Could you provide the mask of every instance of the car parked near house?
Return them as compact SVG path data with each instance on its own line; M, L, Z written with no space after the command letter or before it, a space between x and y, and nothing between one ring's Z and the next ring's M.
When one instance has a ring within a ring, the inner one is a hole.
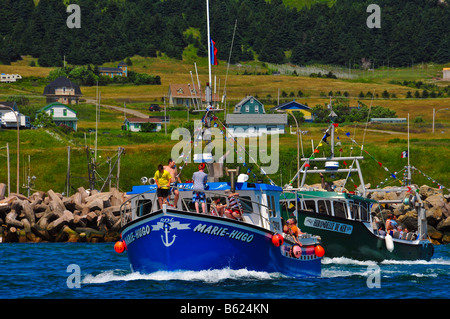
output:
M161 107L157 104L153 104L149 107L149 111L154 112L154 111L158 112L161 111Z

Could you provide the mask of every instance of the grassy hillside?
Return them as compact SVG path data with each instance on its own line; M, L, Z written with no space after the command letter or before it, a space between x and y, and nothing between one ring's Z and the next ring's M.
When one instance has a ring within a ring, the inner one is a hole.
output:
M361 74L352 79L330 79L288 75L259 75L269 72L269 66L258 63L250 63L239 66L231 66L227 82L227 95L230 112L234 104L246 95L256 95L262 100L270 100L266 108L272 107L277 100L278 90L296 94L300 89L306 96L294 99L312 106L330 102L321 94L331 91L349 92L350 105L355 106L360 99L369 106L372 100L357 97L360 92L373 92L381 94L384 90L396 94L397 98L384 99L380 98L374 100L372 105L380 105L395 110L400 118L410 114L411 122L421 115L425 122L411 125L411 156L412 164L445 186L450 186L450 174L447 163L450 153L448 149L450 124L448 120L448 110L436 113L436 134L431 134L432 108L442 109L449 105L450 98L421 99L405 97L407 92L414 89L403 85L391 84L393 80L420 80L446 86L450 83L432 82L430 73L421 72L411 73L411 69L377 70L371 73ZM31 161L30 173L37 177L34 188L45 191L51 188L60 192L64 191L67 166L67 145L72 147L71 162L72 183L75 187L82 186L89 187L87 181L87 159L85 146L94 147L95 133L88 130L95 128L95 105L83 103L73 107L79 114L78 132L66 135L58 131L40 129L21 131L21 185L24 179L29 154ZM164 131L157 133L128 133L120 130L124 117L122 112L101 108L98 137L99 159L99 173L102 178L106 177L109 165L106 161L109 156L115 162L118 147L124 147L126 151L122 158L121 167L120 189L127 190L139 182L141 176L152 176L158 164L166 162L176 141L170 140L170 132L186 122L187 112L168 109L171 120L168 130L169 134L165 136ZM195 71L191 57L182 62L165 57L147 58L134 56L132 70L161 76L162 85L151 86L115 85L100 87L102 103L121 106L125 102L128 108L139 110L147 115L149 103L161 103L161 97L166 95L169 83L191 83L189 71ZM406 149L406 125L376 127L369 125L363 148L392 172L400 172L406 164L406 160L400 158L400 153ZM41 94L47 82L39 80L25 81L16 84L0 84L0 100L5 100L8 96L22 94L29 97L30 108L38 109L46 103ZM295 173L296 135L286 134L280 137L280 172L269 176L278 184L286 184ZM12 190L15 190L16 131L12 130L0 130L0 182L6 182L6 152L4 147L8 142L11 150ZM343 145L343 155L349 155L353 145L353 154L361 152L343 133L349 132L360 145L363 139L365 123L348 123L339 127ZM365 181L376 185L391 176L365 153L366 157L363 163ZM8 66L0 66L0 72L16 73L19 69L23 76L45 76L52 69L27 66L31 58L26 57L22 62ZM322 138L325 125L313 124L302 124L302 130L307 132L302 139L306 157L311 151L311 139L316 143ZM212 70L220 81L221 91L225 82L226 64L222 62ZM207 80L207 59L198 59L199 76L203 83ZM85 100L95 99L96 87L81 87ZM196 165L190 163L183 171L182 180L190 179ZM434 186L431 179L415 173L416 183ZM190 120L200 119L201 114L190 114ZM218 114L221 121L225 114ZM310 183L320 181L311 179ZM441 66L433 66L438 70Z

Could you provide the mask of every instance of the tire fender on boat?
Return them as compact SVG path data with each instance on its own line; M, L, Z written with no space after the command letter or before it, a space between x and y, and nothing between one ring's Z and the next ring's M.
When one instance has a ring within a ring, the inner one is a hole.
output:
M385 241L387 250L390 252L392 252L394 249L394 245L393 240L391 236L392 235L387 234L385 237Z

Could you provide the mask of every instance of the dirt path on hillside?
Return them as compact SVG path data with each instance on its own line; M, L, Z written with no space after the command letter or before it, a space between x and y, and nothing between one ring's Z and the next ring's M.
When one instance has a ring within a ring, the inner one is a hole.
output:
M397 134L404 135L408 133L404 132L390 131L384 130L368 129L366 130L368 131L381 133L392 134Z
M124 112L140 118L147 118L150 116L136 110L126 108L115 106L110 105L100 104L101 107L104 107L109 109L113 109L122 112L120 113L124 113ZM96 101L94 100L86 100L86 103L95 104L96 104Z

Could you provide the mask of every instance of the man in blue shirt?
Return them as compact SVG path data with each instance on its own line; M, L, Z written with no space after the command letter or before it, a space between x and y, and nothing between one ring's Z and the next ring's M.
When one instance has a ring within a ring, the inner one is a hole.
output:
M203 204L202 205L202 210L205 215L206 213L206 197L204 192L207 179L208 175L204 172L205 164L201 163L198 167L199 170L193 174L192 181L193 179L193 194L192 201L196 203L195 204L196 212L199 213L199 203Z

